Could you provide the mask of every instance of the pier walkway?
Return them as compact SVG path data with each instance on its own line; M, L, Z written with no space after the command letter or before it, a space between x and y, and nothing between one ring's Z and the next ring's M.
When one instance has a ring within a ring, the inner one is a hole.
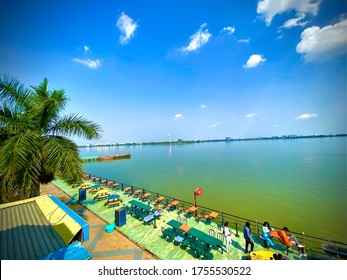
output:
M154 260L159 258L135 242L131 240L119 231L117 229L111 233L108 233L104 230L108 223L80 203L74 204L71 203L73 198L52 183L41 186L41 191L46 194L49 194L54 196L67 205L74 211L87 221L90 227L89 232L90 239L83 244L93 259L98 260Z
M91 254L92 258L97 258L101 257L110 259L119 257L116 252L112 254L112 251L118 251L118 254L131 253L129 257L133 259L140 258L140 250L142 250L142 259L151 259L149 258L168 260L187 260L208 259L203 256L198 256L192 248L183 249L178 242L166 238L163 234L162 229L170 227L168 222L172 220L177 220L179 215L182 220L186 219L189 227L208 234L213 230L216 234L221 233L220 223L220 219L215 219L210 222L207 222L192 215L186 215L185 211L180 211L181 204L178 204L176 208L163 207L163 210L155 226L151 223L146 223L134 215L126 214L126 224L120 227L116 227L114 232L107 234L99 223L92 224L83 212L81 213L83 218L91 224L91 240L85 245ZM111 194L116 194L122 197L123 201L118 207L108 207L103 200L94 200L94 194L88 190L86 200L81 201L76 205L81 204L83 211L89 210L97 216L98 216L103 226L114 223L115 217L115 210L121 207L127 208L130 202L135 200L155 208L155 202L156 194L153 193L151 197L145 201L139 196L134 195L133 191L124 192L122 184L115 188L103 187ZM212 249L209 259L218 260L238 260L247 259L248 255L244 251L244 241L242 233L238 233L237 228L231 228L233 241L228 255L225 251L225 241L223 246L224 251ZM53 183L61 190L68 195L69 199L78 200L78 189L71 186L60 180L54 180ZM129 248L117 247L113 247L117 242L120 235L129 238L128 242L131 244ZM275 253L280 253L286 256L286 248L280 244L270 249ZM306 259L300 256L294 248L289 250L288 258L293 259ZM255 238L255 245L254 250L264 250L263 242ZM101 244L98 240L100 234L103 238ZM46 190L47 194L55 194ZM94 244L98 244L95 248L94 249ZM162 201L164 206L166 201ZM66 204L70 201L64 201Z
M131 154L127 153L125 154L117 154L113 155L109 154L104 156L87 156L81 157L81 158L83 162L98 161L116 160L123 159L129 159L131 158Z

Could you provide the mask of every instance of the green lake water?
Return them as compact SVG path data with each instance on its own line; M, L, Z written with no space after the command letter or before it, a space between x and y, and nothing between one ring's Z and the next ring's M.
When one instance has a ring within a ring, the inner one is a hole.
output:
M280 227L287 226L290 230L324 238L347 242L347 202L346 169L346 151L347 137L322 138L279 140L219 142L165 145L147 145L80 148L80 156L87 156L130 153L132 159L85 163L85 171L88 173L167 195L185 201L194 202L194 190L200 186L203 190L202 196L197 198L198 204L234 215L261 222L267 220L272 224Z

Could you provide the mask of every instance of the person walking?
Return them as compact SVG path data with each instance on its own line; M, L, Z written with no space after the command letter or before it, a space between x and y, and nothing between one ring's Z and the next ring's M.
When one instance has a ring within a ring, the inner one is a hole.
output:
M254 241L253 241L251 232L250 223L248 220L244 226L243 231L245 242L245 251L246 255L248 253L248 249L249 245L251 245L251 249L250 252L253 251L254 247Z
M226 239L226 250L229 255L230 250L229 252L229 245L233 244L232 243L231 234L231 232L228 226L230 224L227 222L224 223L223 233Z

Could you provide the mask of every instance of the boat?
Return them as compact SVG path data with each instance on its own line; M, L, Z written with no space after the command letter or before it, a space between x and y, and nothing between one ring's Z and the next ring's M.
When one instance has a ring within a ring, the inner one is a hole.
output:
M337 246L325 244L322 244L322 249L330 256L338 256L344 259L347 259L347 248L345 248Z

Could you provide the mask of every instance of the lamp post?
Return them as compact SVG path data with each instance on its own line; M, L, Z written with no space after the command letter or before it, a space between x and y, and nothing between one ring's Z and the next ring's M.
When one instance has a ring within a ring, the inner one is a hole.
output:
M201 196L202 194L202 188L198 187L194 192L194 205L196 208L196 196Z

